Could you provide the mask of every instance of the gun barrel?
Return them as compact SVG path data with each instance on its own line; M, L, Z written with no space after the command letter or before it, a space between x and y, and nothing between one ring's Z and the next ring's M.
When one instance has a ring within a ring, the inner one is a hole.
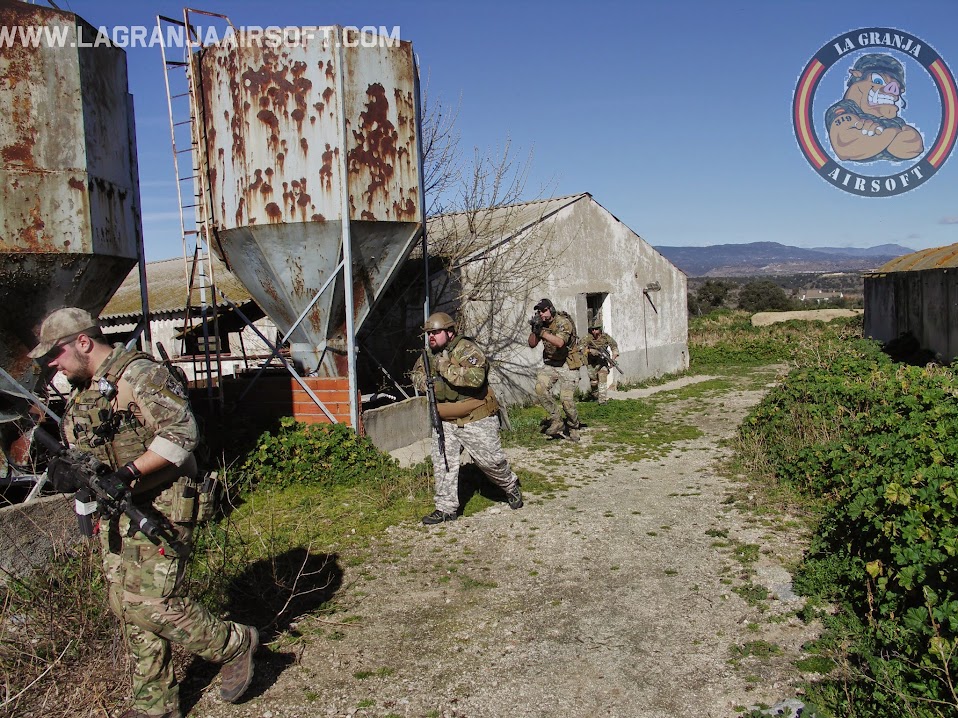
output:
M445 433L442 424L442 420L439 414L435 392L434 379L431 374L428 352L425 347L422 350L422 357L427 389L427 400L429 407L431 423L436 432L440 450L447 472L449 468L448 459L445 449Z
M61 442L42 428L38 426L33 429L33 437L51 453L56 454L61 453L65 448Z

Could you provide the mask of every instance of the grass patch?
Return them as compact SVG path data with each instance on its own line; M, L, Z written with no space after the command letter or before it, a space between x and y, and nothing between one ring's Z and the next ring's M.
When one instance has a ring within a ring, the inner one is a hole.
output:
M756 640L747 642L740 646L732 646L733 657L740 658L752 657L763 658L777 655L781 655L784 651L780 646L763 640Z
M824 675L829 673L835 668L836 664L833 660L824 656L812 656L799 660L795 662L795 666L801 671L805 673L815 673Z
M614 452L621 461L635 461L659 457L667 453L675 442L697 438L702 433L695 426L673 421L666 421L656 418L658 410L656 403L638 400L616 400L603 405L593 402L577 404L580 420L589 430L592 440L588 448L581 445L573 447L548 439L541 431L547 415L540 406L512 407L509 412L512 431L503 433L503 442L507 447L536 449L549 448L559 451L568 450L569 456L585 457L600 451Z

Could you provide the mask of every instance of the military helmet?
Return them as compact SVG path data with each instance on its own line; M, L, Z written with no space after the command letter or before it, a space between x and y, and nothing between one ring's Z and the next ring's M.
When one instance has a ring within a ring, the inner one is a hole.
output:
M871 53L860 56L849 72L857 71L865 75L867 72L874 71L885 74L889 76L901 85L904 85L905 75L905 68L898 60L890 55L878 53ZM847 82L848 86L859 80L852 75Z
M595 329L602 330L603 326L601 320L596 319L589 323L588 329L591 330Z
M449 330L455 328L455 323L451 316L444 312L435 312L428 317L423 327L423 331L433 331L445 329Z

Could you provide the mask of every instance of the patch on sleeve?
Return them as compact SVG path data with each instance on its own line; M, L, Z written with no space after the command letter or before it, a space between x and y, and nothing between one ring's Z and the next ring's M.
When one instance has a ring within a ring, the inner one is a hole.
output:
M165 384L166 389L175 395L183 399L187 399L187 395L184 387L182 381L170 373L167 378Z

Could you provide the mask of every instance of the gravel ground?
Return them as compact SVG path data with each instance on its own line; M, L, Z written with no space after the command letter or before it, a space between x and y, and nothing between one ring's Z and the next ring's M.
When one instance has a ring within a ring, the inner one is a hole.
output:
M723 443L763 392L739 388L666 404L662 414L696 425L704 435L675 445L666 457L630 463L607 452L588 453L589 429L584 430L582 445L561 444L570 487L550 498L528 496L526 507L514 512L503 504L441 527L396 526L372 546L371 558L353 567L345 556L343 582L335 600L344 610L326 619L304 618L296 628L299 640L277 642L263 656L248 701L234 707L220 703L215 679L191 690L185 706L192 716L261 718L395 716L459 718L540 717L735 717L747 706L773 704L794 695L793 683L801 678L793 664L815 631L793 617L800 602L790 591L790 578L783 566L801 552L802 537L779 521L776 527L739 513L726 499L736 480L722 475ZM509 451L515 465L542 472L557 449ZM733 590L749 581L764 586L772 595L762 603L748 602ZM733 553L742 543L761 547L751 577ZM676 388L678 382L643 392Z

